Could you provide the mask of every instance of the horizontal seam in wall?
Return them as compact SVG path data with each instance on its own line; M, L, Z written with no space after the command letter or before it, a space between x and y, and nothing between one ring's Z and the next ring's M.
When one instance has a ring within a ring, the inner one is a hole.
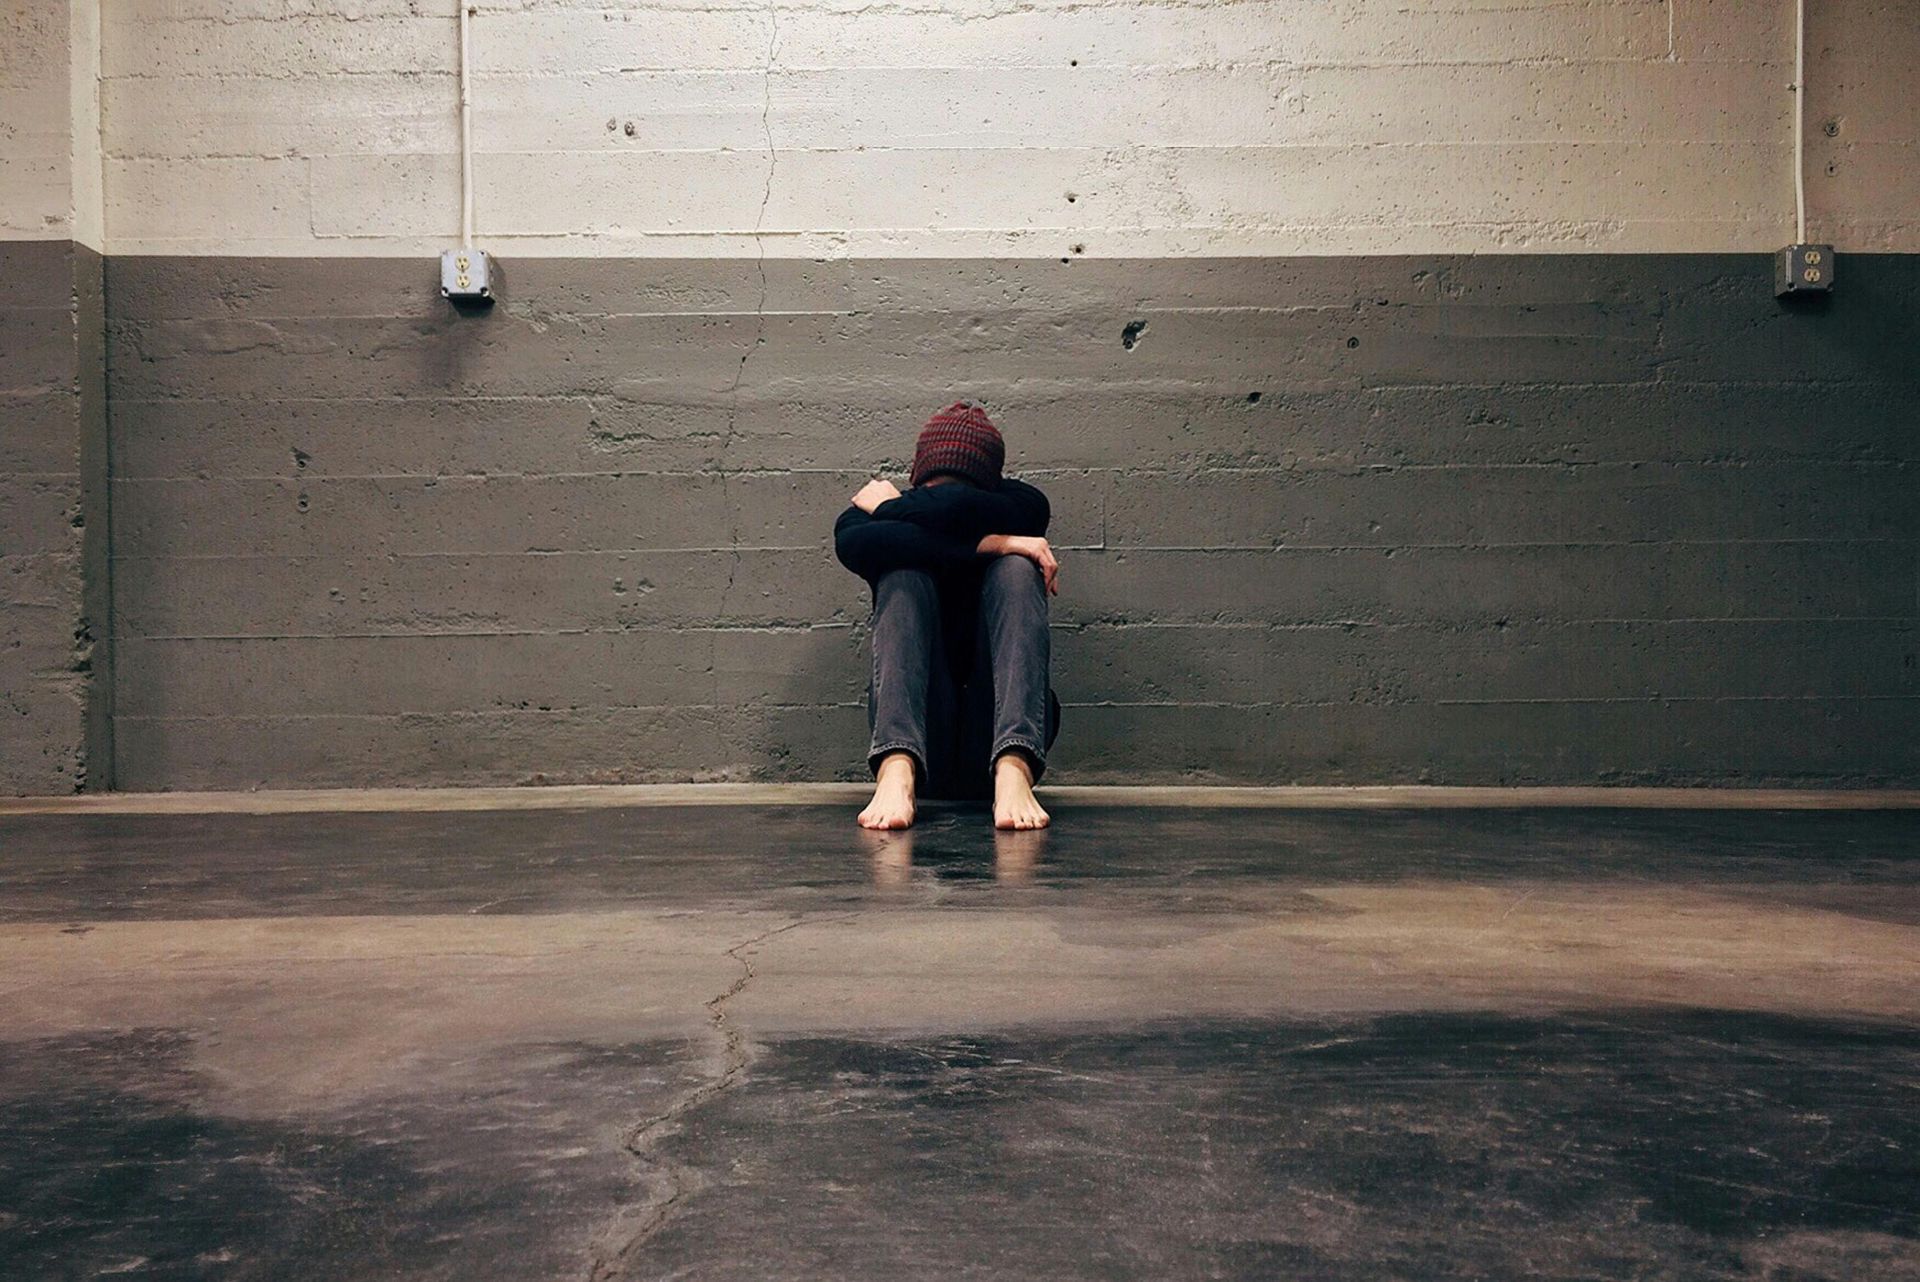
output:
M1120 72L1236 72L1402 71L1523 67L1531 70L1673 66L1675 61L1664 52L1645 55L1568 57L1543 54L1527 57L1310 60L1263 58L1150 62L1081 60L1080 70ZM1008 60L984 64L809 63L783 62L772 67L732 65L624 64L586 69L585 74L601 77L680 75L711 77L728 76L751 82L773 77L842 72L954 72L958 73L1058 71L1059 62ZM120 70L100 77L102 85L167 81L214 83L238 80L323 84L333 79L457 80L457 68L390 68L366 69L329 66L322 72L243 75L173 69L147 74ZM1765 70L1784 67L1781 59L1688 57L1677 61L1682 65ZM579 73L493 70L475 73L475 83L497 80L555 81L579 79ZM903 11L894 16L936 16L930 11ZM760 11L745 5L734 12L756 17ZM187 17L159 20L177 23L203 20ZM1867 59L1858 59L1855 65L1873 65Z
M1913 544L1919 536L1861 536L1855 537L1778 539L1737 539L1559 540L1528 542L1234 545L1054 544L1055 548L1103 559L1135 553L1217 554L1221 555L1315 553L1426 551L1471 551L1691 547L1839 547ZM726 555L746 553L833 553L828 543L802 545L658 547L640 546L575 549L530 549L514 551L421 551L385 550L375 546L364 551L331 553L272 553L114 554L114 562L311 562L315 561L509 559L648 555Z
M1778 139L1767 133L1698 136L1648 133L1553 136L1504 136L1491 140L1470 137L1353 139L1341 141L1283 140L1257 142L1162 142L1133 145L1140 155L1230 152L1345 152L1463 150L1485 151L1570 146L1621 148L1664 145L1741 150L1778 148ZM104 152L103 159L136 163L329 160L440 159L459 154L455 148L436 146L380 152L352 149L332 151L162 152ZM780 146L780 155L864 155L1020 152L1050 154L1108 153L1115 146L1095 142L1058 146L1006 143L928 143L917 144L849 143ZM631 158L650 155L735 156L756 159L753 152L730 146L633 146L528 148L504 147L479 149L476 154L498 157ZM1763 222L1764 217L1732 217L1712 221ZM1877 147L1901 147L1905 141L1891 139L1871 144ZM749 78L761 81L765 72L754 72Z
M1283 396L1346 398L1362 394L1454 392L1562 392L1598 390L1661 391L1744 389L1782 391L1815 391L1847 388L1885 393L1890 390L1887 378L1849 379L1645 379L1610 382L1564 382L1538 381L1359 384L1276 393L1276 406L1284 404ZM643 407L657 403L608 391L581 391L519 394L447 393L434 395L224 396L115 396L115 404L131 406L202 405L390 405L536 404L604 401ZM251 315L159 317L146 321L116 320L117 325L169 322L200 323L311 321L311 314L304 317ZM1244 401L1244 394L1233 392L1199 392L1184 387L1180 399L1215 399L1227 402ZM710 403L670 402L674 409L724 408L728 398L719 392ZM1110 380L1087 377L1057 380L1058 386L1113 385ZM373 320L419 321L420 313L367 318ZM681 260L599 258L598 262L676 262ZM61 388L20 394L26 395L70 394ZM1028 377L1022 383L1052 387L1056 383ZM676 313L694 319L709 313ZM217 262L221 256L196 256ZM219 359L214 353L205 353L207 360ZM751 264L750 257L733 260Z
M1592 698L1494 700L1417 699L1413 700L1317 700L1260 702L1146 701L1061 702L1065 709L1165 709L1203 711L1263 711L1310 708L1450 707L1527 705L1554 706L1882 703L1920 703L1920 694L1881 695L1730 696L1627 696ZM786 703L759 701L742 704L557 704L548 707L354 713L321 712L295 713L124 714L115 718L121 722L176 723L314 721L368 721L482 719L619 712L683 713L848 710L864 710L865 702Z
M1022 478L1202 482L1215 478L1235 479L1373 478L1405 473L1556 473L1608 471L1658 473L1664 471L1742 472L1801 471L1808 469L1920 470L1920 460L1792 457L1769 459L1585 459L1446 463L1365 462L1336 458L1305 458L1275 466L1197 465L1190 467L1055 466L1019 469ZM319 472L230 472L215 476L183 474L122 475L112 478L115 485L218 485L239 483L320 486L343 482L389 482L425 485L557 480L862 478L874 475L867 467L762 467L570 471ZM9 473L11 478L66 477L67 473Z
M1069 636L1159 630L1189 632L1230 631L1256 633L1382 631L1432 632L1445 634L1606 627L1683 627L1707 625L1890 625L1902 630L1920 627L1920 616L1815 616L1587 617L1546 616L1477 620L1420 619L1416 620L1341 619L1313 621L1230 621L1104 620L1088 623L1054 621L1050 631ZM118 633L114 640L126 644L392 640L505 639L548 637L604 637L700 634L801 634L864 628L866 619L855 621L732 624L710 623L665 623L609 628L382 631L175 634Z
M1262 234L1323 238L1348 231L1400 235L1413 231L1459 236L1497 234L1544 237L1544 247L1507 254L1515 258L1592 258L1596 252L1568 237L1675 228L1740 234L1771 241L1778 220L1607 218L1570 225L1562 220L1426 221L1295 223L1266 222L1098 224L1091 231L1148 236L1174 234L1219 238ZM819 242L828 237L840 242L851 232L874 237L935 239L941 236L978 236L1002 246L1047 244L1054 237L1089 231L1085 223L1060 223L1013 230L987 225L888 225L833 228L723 228L701 231L627 231L615 233L501 231L486 237L503 258L519 248L526 258L581 258L550 251L556 245L636 247L655 242L752 242L754 237ZM114 243L115 257L389 258L418 260L449 241L454 233L327 232L297 237L219 237L207 235L124 237ZM894 254L896 260L1048 263L1056 259L1044 249L1022 255L1003 252ZM1296 249L1288 253L1265 251L1235 255L1245 261L1282 257L1335 259L1376 257L1372 252L1306 252ZM1914 218L1838 221L1834 227L1912 232ZM1139 262L1141 253L1091 253L1076 262ZM1218 245L1203 252L1170 252L1162 261L1208 260L1222 257ZM314 255L313 245L356 245L362 253ZM607 259L686 259L700 255L602 254ZM1668 250L1614 250L1612 258L1672 256ZM874 257L865 252L843 259L803 254L792 261L858 261ZM1841 252L1852 255L1909 253L1904 250L1843 247Z

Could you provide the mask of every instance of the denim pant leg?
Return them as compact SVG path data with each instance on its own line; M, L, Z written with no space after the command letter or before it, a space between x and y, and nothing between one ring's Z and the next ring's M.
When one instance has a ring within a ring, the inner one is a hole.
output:
M881 758L897 750L912 754L923 783L939 754L931 750L944 722L950 721L950 681L947 677L939 594L933 578L924 571L902 569L883 574L875 584L871 629L872 659L868 697L870 731L869 768L876 772Z
M1050 636L1047 597L1042 573L1033 561L1021 555L1000 556L985 572L980 599L980 639L976 646L976 674L969 684L992 691L992 733L988 767L1009 749L1020 749L1030 758L1036 779L1044 773L1047 752L1058 730L1058 705L1050 689ZM980 672L982 659L991 671Z

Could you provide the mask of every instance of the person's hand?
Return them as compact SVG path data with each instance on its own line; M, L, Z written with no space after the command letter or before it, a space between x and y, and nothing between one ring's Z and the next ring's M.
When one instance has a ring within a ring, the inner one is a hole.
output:
M866 483L852 498L852 504L870 515L881 504L892 499L900 497L900 491L892 482L879 478L875 478Z
M989 535L981 540L976 550L982 553L1025 556L1036 564L1043 574L1046 588L1050 595L1058 595L1059 563L1046 538L1038 536Z

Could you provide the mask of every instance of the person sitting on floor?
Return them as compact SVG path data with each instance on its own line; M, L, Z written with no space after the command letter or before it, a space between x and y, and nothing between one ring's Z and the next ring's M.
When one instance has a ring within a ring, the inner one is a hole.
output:
M994 824L1003 829L1044 828L1050 820L1033 793L1059 728L1060 709L1049 683L1048 596L1058 592L1059 563L1045 537L1051 506L1039 488L1003 475L1004 438L980 406L961 400L932 415L920 433L906 493L882 478L866 483L834 524L837 559L872 586L872 659L868 698L870 737L867 760L877 788L857 822L870 829L903 829L914 821L916 797L974 799L991 792Z

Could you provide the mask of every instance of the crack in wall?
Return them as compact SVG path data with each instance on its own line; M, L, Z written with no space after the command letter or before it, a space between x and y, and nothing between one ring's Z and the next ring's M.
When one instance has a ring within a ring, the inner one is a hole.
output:
M777 150L771 125L771 80L775 67L779 37L778 0L768 0L769 36L763 80L762 126L766 141L767 165L762 196L752 233L756 248L756 266L759 282L753 339L741 356L728 391L727 418L716 461L721 477L722 500L727 506L732 546L739 547L738 511L733 507L729 479L729 458L736 431L739 392L750 357L765 343L766 313L769 294L763 229L777 162ZM729 567L728 578L721 595L720 613L723 618L737 577L739 559L736 553Z
M702 1179L689 1167L666 1159L654 1151L684 1117L738 1084L748 1064L745 1035L728 1020L727 1007L757 975L751 952L769 940L807 925L852 920L852 913L833 917L800 917L725 948L724 954L740 965L740 973L726 988L703 1003L710 1029L718 1038L718 1071L630 1129L622 1146L634 1159L658 1167L659 1180L649 1197L640 1206L622 1214L622 1218L636 1222L623 1243L609 1255L596 1248L587 1273L587 1282L617 1282L644 1247L673 1219L678 1207L704 1185Z

